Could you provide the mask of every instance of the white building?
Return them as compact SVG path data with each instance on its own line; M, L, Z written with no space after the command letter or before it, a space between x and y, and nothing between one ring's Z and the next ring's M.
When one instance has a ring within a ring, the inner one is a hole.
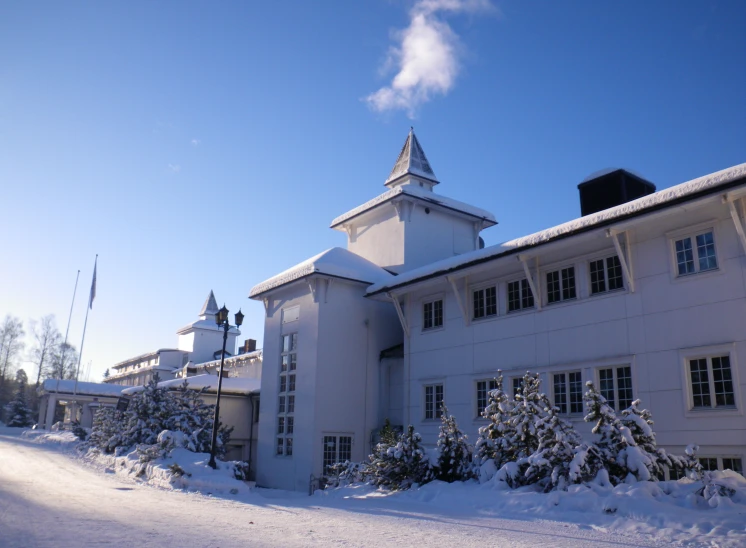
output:
M112 372L104 381L108 383L129 386L138 386L147 384L156 373L162 381L184 376L183 371L193 369L196 375L200 365L206 362L213 362L221 357L223 341L223 329L217 326L215 319L218 309L214 294L211 290L199 313L198 319L178 330L178 344L176 349L163 349L125 360L112 366ZM233 356L236 346L236 339L240 332L236 327L230 327L226 343L226 357ZM253 357L254 368L246 376L256 375L258 379L261 372L261 353ZM242 365L248 364L249 360L241 360ZM201 372L212 369L203 367Z
M584 431L582 397L585 381L592 380L618 411L639 397L654 415L659 445L680 453L687 443L699 443L705 466L741 468L746 452L746 329L746 238L743 227L746 163L652 194L653 185L621 169L579 184L584 217L523 238L481 249L479 232L497 223L491 213L434 193L438 181L414 133L410 133L388 179L385 193L333 220L331 227L348 233L347 249L330 249L252 288L250 297L263 302L266 312L263 354L262 405L258 430L257 480L260 485L306 491L311 476L321 475L325 465L345 459L360 461L371 452L371 439L386 417L398 425L414 424L427 444L435 444L439 422L439 402L444 401L473 441L483 420L478 416L497 370L501 368L510 387L528 370L541 373L543 389L563 412Z

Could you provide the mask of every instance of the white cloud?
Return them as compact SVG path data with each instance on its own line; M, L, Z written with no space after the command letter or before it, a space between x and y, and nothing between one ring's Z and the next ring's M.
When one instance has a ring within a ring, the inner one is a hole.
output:
M195 147L199 146L201 144L201 140L196 138L193 138L191 141L191 145Z
M460 60L462 51L458 37L442 18L442 14L467 13L484 13L496 10L489 0L418 0L410 11L410 23L408 27L393 34L398 46L391 48L385 67L392 66L398 67L398 71L390 84L369 95L364 99L372 109L381 112L389 110L405 110L409 116L413 117L417 107L431 99L433 95L445 95L452 89L461 67Z
M168 169L173 173L179 173L181 170L181 166L177 164L168 164Z

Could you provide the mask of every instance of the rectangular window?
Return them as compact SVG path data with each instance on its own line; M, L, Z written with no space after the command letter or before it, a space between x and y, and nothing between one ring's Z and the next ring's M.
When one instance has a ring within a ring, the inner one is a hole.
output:
M583 389L580 371L565 373L558 373L553 375L554 397L554 404L563 415L567 413L574 414L583 412Z
M705 471L714 471L718 470L718 459L714 457L701 457L697 458Z
M518 395L522 388L523 384L523 377L516 377L512 379L513 396L514 398Z
M495 286L489 287L473 291L473 318L478 319L497 315L497 292Z
M477 391L476 397L477 407L477 416L481 416L481 414L487 406L489 397L489 392L497 388L497 381L494 379L490 380L477 381L476 385Z
M603 259L592 261L590 263L591 294L597 294L624 288L621 264L618 256L614 256Z
M682 276L717 269L718 265L714 240L714 234L711 229L706 232L676 240L675 239L674 246L677 269L677 275Z
M424 303L423 308L423 329L431 329L443 326L443 300L441 299Z
M508 312L534 307L534 297L527 279L524 279L508 283Z
M440 419L442 415L442 406L444 393L442 384L436 384L434 385L429 385L425 386L425 419Z
M692 408L697 409L720 408L735 408L735 399L734 386L729 355L723 355L689 360L689 377L692 400Z
M277 430L277 444L276 455L292 456L292 437L294 430L294 395L288 395L296 390L296 383L297 333L281 336L281 350L279 378L279 388Z
M329 467L337 463L343 463L352 459L351 451L352 443L352 436L348 435L325 435L323 438L323 470L325 474L329 472Z
M548 304L576 298L576 289L574 267L569 267L555 271L546 273L547 291L547 300Z
M618 367L599 369L598 373L599 377L599 390L601 395L606 399L609 406L619 412L629 407L633 400L631 369L630 365Z
M722 457L722 470L731 470L740 474L743 475L743 463L741 458L727 457Z

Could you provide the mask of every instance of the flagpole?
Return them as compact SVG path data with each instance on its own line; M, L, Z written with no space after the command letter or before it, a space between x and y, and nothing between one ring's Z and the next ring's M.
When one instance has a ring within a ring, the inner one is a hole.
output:
M73 395L74 397L77 392L78 378L82 357L85 338L87 323L88 313L92 306L93 299L95 295L96 271L98 254L96 254L94 265L94 270L92 279L91 290L89 298L89 305L86 309L86 313L82 338L79 354L79 359L76 371Z
M68 321L64 343L62 349L60 358L61 370L60 375L58 375L56 391L59 392L59 386L60 376L64 376L64 356L67 344L68 337L71 320L77 288L78 283L79 279L80 270L77 271L75 286L74 285L74 291Z

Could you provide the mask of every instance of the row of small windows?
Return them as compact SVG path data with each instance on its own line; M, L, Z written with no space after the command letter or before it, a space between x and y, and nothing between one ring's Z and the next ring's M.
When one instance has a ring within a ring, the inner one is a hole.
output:
M714 270L718 268L713 229L698 234L675 240L674 245L678 277ZM624 289L624 278L621 262L617 254L605 258L589 261L588 268L591 296ZM546 303L551 304L577 298L575 266L568 267L546 272L543 280L546 293ZM529 281L525 278L507 282L507 309L508 313L536 307L534 297ZM472 290L472 319L477 320L498 316L497 293L497 285ZM443 327L443 299L425 301L423 305L423 330Z
M691 398L689 409L735 408L736 404L731 364L729 355L721 355L687 360L687 371ZM599 392L606 400L610 407L619 412L630 407L634 399L632 380L632 368L628 365L596 369ZM549 378L552 389L553 402L559 413L569 415L579 415L585 412L583 398L585 390L581 371L551 372ZM441 418L441 406L444 401L444 385L439 383L424 385L424 419L428 420ZM478 418L489 403L489 392L496 389L496 380L492 379L476 380L476 415ZM516 396L522 388L522 377L511 377L507 384L512 390L512 397Z
M276 451L276 455L293 456L295 398L297 359L297 333L283 335L281 339L281 349L278 396Z

